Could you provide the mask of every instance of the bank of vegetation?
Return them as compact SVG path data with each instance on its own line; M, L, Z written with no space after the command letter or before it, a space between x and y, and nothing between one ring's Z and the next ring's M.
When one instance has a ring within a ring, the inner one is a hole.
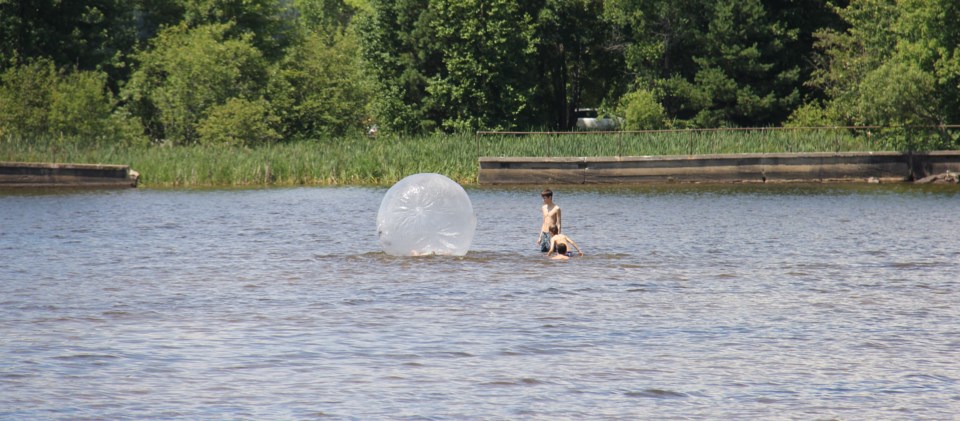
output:
M474 173L477 154L606 155L830 150L930 150L958 148L958 136L947 126L960 122L960 8L953 0L887 0L764 2L760 0L544 0L523 3L507 0L102 0L78 2L40 0L29 2L0 2L0 159L124 163L141 170L147 185L347 183L384 182L414 171L438 171L466 180ZM594 109L620 123L620 129L653 131L595 138L547 136L473 136L479 130L573 130L580 109ZM711 132L698 129L757 127L832 127L869 126L876 129L851 131Z
M40 142L8 139L0 152L0 161L55 162L125 162L142 174L140 184L148 187L343 185L389 185L410 174L424 172L442 173L463 184L476 183L479 156L577 157L802 152L843 152L888 150L904 134L897 130L867 136L850 129L770 130L696 130L604 133L506 134L436 134L425 136L344 137L334 140L282 142L254 147L230 145L209 145L169 146L100 144L81 146L73 142L51 139Z

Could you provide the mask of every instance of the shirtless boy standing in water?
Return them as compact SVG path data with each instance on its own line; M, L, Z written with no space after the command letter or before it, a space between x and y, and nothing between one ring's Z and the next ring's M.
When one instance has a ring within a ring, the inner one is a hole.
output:
M547 189L540 193L544 203L541 208L543 219L540 235L538 237L537 242L540 246L541 252L549 252L551 244L550 226L556 226L558 234L561 230L561 211L559 205L555 204L552 199L553 193L551 190Z

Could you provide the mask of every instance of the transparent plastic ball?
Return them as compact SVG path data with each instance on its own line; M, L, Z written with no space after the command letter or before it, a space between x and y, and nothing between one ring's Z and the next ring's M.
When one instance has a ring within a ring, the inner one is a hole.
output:
M386 254L396 256L447 255L462 256L466 254L472 241L476 226L476 219L469 197L464 189L458 183L443 175L431 173L422 173L408 176L398 182L387 191L381 203L377 217L377 225L379 241Z

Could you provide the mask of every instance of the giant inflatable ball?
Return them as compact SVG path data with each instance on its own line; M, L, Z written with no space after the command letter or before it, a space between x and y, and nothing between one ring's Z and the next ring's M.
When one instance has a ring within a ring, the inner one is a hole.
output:
M377 217L377 225L379 241L386 254L397 256L444 255L462 256L466 254L472 241L476 226L476 220L470 199L466 192L458 183L443 175L430 173L422 173L408 176L398 182L389 189L383 198Z

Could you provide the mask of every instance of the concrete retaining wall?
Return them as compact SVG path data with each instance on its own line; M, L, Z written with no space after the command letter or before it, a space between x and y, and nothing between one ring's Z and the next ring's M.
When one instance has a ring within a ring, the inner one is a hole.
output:
M0 188L71 187L136 187L140 175L125 165L117 165L45 163L0 162Z
M950 171L960 173L960 150L917 154L886 152L771 154L743 154L675 156L522 158L518 157L480 157L479 162L478 182L482 184L579 184L669 182L833 182L902 181Z

